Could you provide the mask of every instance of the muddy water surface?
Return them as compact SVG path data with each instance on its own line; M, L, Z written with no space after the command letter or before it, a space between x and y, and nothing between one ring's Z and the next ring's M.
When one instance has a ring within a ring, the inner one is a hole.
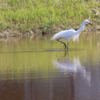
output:
M50 36L45 36L41 38L36 38L32 40L29 38L30 39L25 38L21 39L20 38L16 39L1 39L0 42L0 95L0 100L99 100L100 98L100 36L98 35L84 35L85 33L79 37L79 42L76 42L70 41L69 47L69 51L65 53L64 49L62 44L57 42L58 41L50 41L48 40L52 37ZM95 33L91 33L89 34L93 34Z

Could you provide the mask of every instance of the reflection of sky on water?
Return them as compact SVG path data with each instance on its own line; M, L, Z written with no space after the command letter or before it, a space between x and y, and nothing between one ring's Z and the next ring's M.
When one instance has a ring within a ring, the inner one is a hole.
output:
M87 71L85 67L81 65L79 58L74 58L73 60L69 59L65 60L65 59L62 61L54 61L54 63L57 69L59 69L62 73L63 71L65 75L66 73L69 77L69 75L73 75L74 78L78 76L76 75L80 75L80 77L81 77L86 81L89 83L90 83L91 79L91 73L88 69Z

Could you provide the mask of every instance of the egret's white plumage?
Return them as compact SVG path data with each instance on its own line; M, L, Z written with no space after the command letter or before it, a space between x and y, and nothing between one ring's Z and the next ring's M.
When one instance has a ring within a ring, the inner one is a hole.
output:
M75 30L71 29L69 30L67 30L61 31L55 34L51 39L52 40L61 38L60 39L68 40L68 41L73 37L73 33L75 33Z
M60 41L59 40L59 39L63 39L68 41L68 44L70 40L72 37L74 42L77 38L78 39L79 36L82 31L83 31L85 23L86 24L92 24L87 20L85 20L82 24L80 29L76 31L77 30L72 29L61 31L55 34L50 40L58 39L56 40L64 44L66 49L66 44ZM68 46L67 44L67 48L68 50Z

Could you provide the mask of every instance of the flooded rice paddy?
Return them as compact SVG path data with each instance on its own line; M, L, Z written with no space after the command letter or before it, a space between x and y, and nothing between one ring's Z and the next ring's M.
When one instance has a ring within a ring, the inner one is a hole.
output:
M50 36L46 36L39 38L37 37L33 39L21 38L17 38L1 39L0 42L0 95L0 100L99 100L100 98L100 36L98 35L92 35L94 36L84 34L80 36L79 41L80 42L76 42L70 41L69 46L69 50L68 52L63 49L64 48L63 44L60 43L55 40L56 41L50 41L48 40L52 37ZM91 34L95 34L93 33L88 33Z

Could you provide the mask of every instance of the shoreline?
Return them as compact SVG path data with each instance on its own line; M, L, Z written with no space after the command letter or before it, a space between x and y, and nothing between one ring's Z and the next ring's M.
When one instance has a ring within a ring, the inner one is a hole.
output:
M57 34L55 33L60 32L56 30L55 30L51 32L46 32L40 31L42 32L38 31L35 33L33 31L25 32L27 33L23 33L16 31L9 30L11 31L7 30L1 32L0 33L0 38L4 38L15 37L31 37L29 36L34 37L39 36L50 35ZM87 28L88 29L84 29L83 32L95 32L99 32L100 35L100 33L100 29L95 29L97 28L92 29L91 27L91 29ZM74 30L79 30L77 28ZM59 30L61 31L63 30ZM89 33L87 33L87 34L88 34Z

